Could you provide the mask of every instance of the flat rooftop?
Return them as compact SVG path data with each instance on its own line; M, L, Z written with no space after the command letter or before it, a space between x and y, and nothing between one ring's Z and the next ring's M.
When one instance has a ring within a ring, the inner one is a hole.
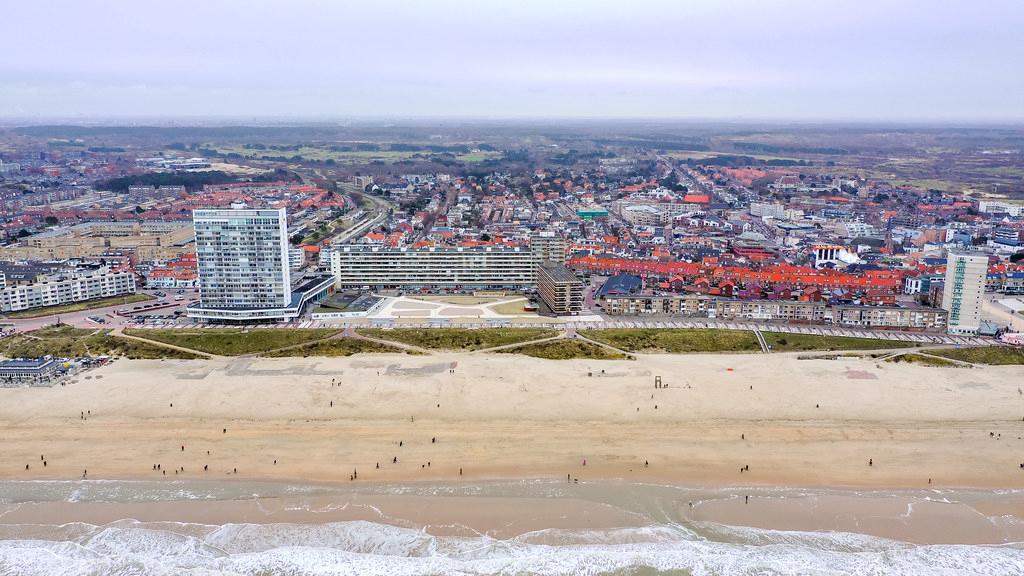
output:
M556 263L552 263L548 264L542 264L541 268L551 277L554 282L563 283L571 283L580 282L579 278L570 270L564 265Z

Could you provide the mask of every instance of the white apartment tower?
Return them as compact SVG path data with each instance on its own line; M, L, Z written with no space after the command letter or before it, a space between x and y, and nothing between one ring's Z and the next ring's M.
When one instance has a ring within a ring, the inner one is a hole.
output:
M249 209L239 203L230 209L201 209L193 211L201 308L225 310L249 310L283 308L291 304L292 298L289 263L286 209Z
M953 334L975 334L979 330L981 319L981 307L984 294L988 262L987 254L950 251L947 256L947 265L943 296L942 307L949 312L948 319L948 333Z

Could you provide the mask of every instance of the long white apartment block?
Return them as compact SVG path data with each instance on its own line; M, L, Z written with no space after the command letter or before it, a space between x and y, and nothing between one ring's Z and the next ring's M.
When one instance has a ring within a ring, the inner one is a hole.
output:
M13 312L36 308L61 305L95 299L130 294L136 291L135 275L130 272L114 272L107 268L100 268L95 270L83 271L70 271L52 275L29 284L14 284L0 283L0 312Z
M534 260L530 250L525 248L498 248L494 247L410 249L355 245L332 247L330 258L332 272L338 287L484 289L489 288L527 288L535 283Z

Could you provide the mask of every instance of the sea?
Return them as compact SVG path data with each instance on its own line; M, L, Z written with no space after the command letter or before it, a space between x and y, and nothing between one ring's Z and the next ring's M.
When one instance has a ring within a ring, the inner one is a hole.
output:
M575 484L550 480L476 482L469 484L328 485L238 481L142 481L88 480L80 481L0 481L0 575L243 575L247 576L380 575L630 575L929 575L1024 575L1024 526L1016 515L980 511L1020 506L1024 495L1014 491L927 490L901 491L844 491L791 488L704 488L607 482ZM559 518L559 502L579 502L590 508L615 512L609 518L630 518L629 524L571 528L535 526L516 534L502 529L504 518L487 516L489 504L500 500L548 510L538 518ZM803 522L820 504L825 526L884 526L902 537L883 537L875 528L860 530L765 528L772 518L730 524L697 512L718 509L731 519L752 498L767 505L763 510L788 526L786 503L792 502ZM446 501L457 502L477 524L440 529L421 521L419 525L400 514L405 502L432 502L442 511ZM320 521L324 510L341 510L355 500L390 503L372 519ZM137 511L149 507L161 510L145 519L117 516L122 511ZM968 543L926 541L947 530ZM871 517L888 508L906 510L879 523ZM198 509L200 517L236 516L235 521L194 521ZM258 513L270 509L288 511L288 522L274 520L282 515ZM915 519L915 506L931 510ZM186 503L193 512L179 515Z

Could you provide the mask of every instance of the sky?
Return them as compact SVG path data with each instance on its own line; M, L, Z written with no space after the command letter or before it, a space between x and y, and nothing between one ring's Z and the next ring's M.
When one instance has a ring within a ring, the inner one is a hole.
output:
M1024 119L1024 1L1020 0L417 0L34 0L10 1L0 14L0 118L329 118L612 118L995 121Z

